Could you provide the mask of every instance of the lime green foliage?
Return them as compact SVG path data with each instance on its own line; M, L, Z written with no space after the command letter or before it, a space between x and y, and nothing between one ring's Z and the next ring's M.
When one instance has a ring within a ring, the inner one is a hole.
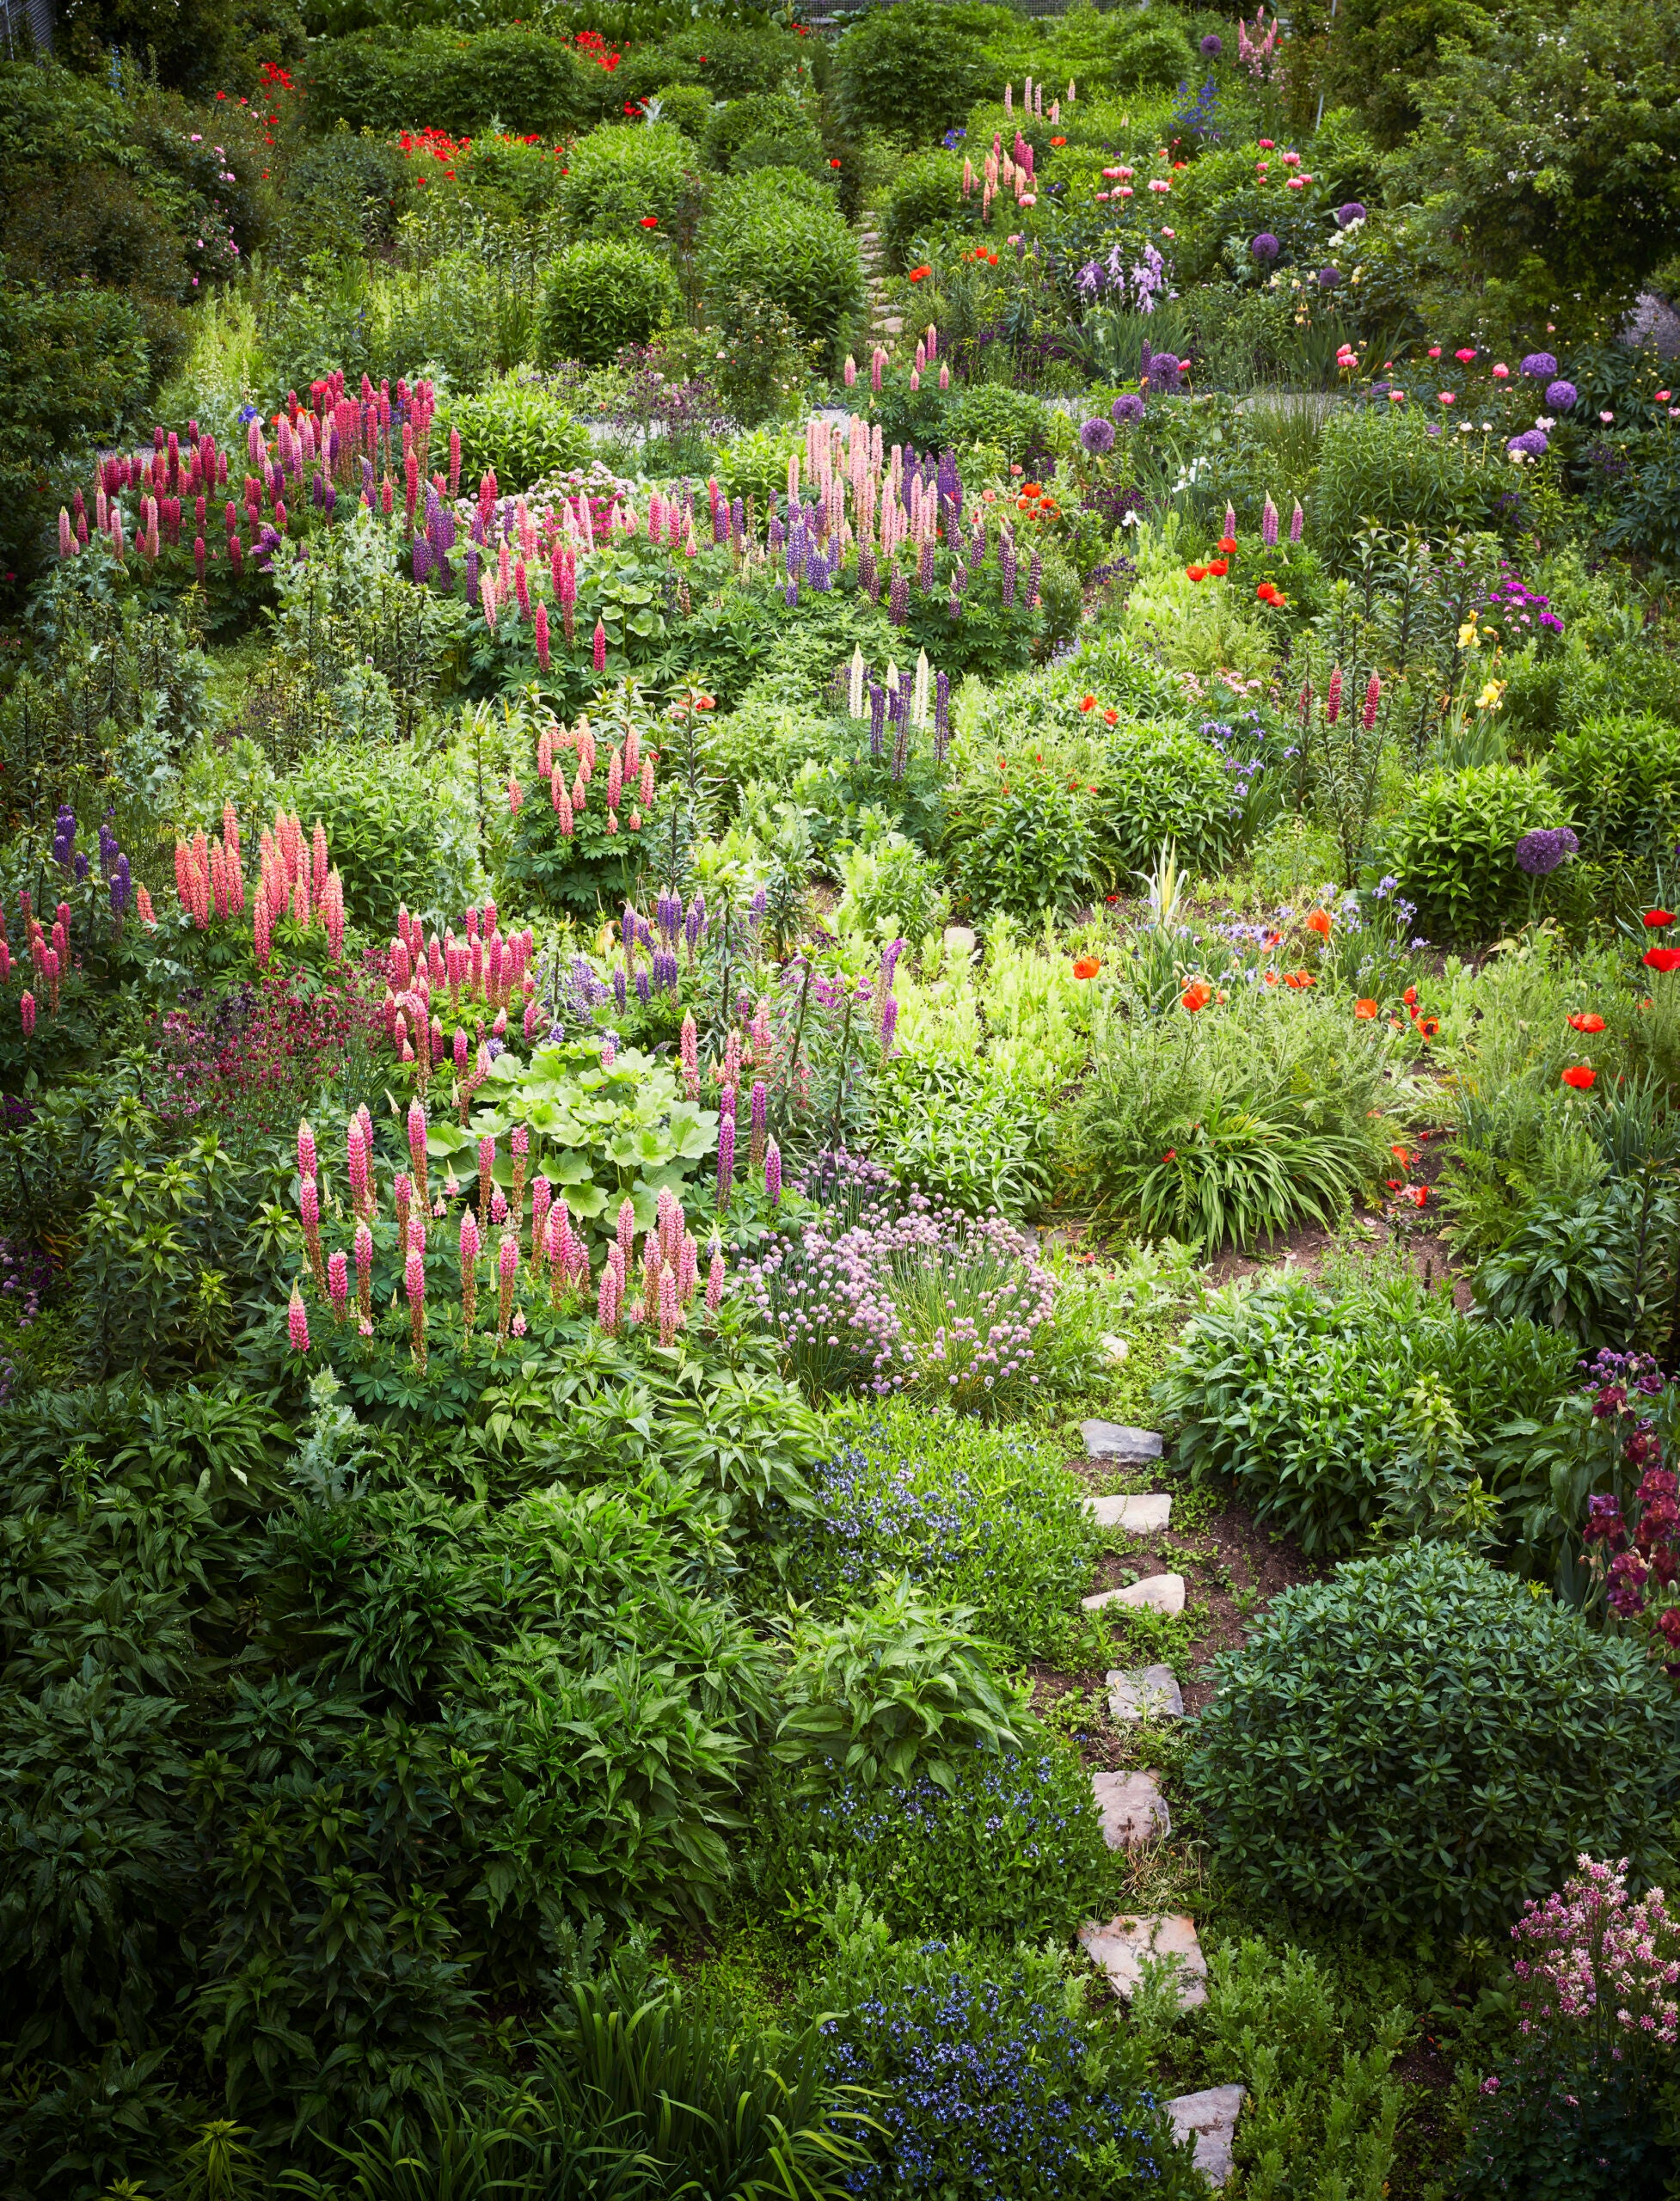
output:
M700 268L715 316L727 327L730 297L746 293L766 299L788 314L803 340L833 353L861 303L861 268L855 241L824 186L791 169L771 167L732 181L719 188L708 210L701 241Z
M1560 812L1573 820L1580 837L1583 855L1596 858L1618 855L1646 861L1668 856L1680 831L1680 727L1647 713L1594 717L1557 740L1547 760L1548 776L1559 791Z
M1482 945L1528 913L1541 884L1520 871L1514 854L1518 842L1530 831L1572 823L1567 801L1537 771L1494 763L1437 776L1423 783L1389 832L1388 861L1407 897L1417 905L1419 929L1432 940L1450 945Z
M597 130L587 134L569 155L568 171L560 187L560 205L568 225L579 235L638 236L645 218L650 217L668 230L682 208L690 190L693 150L688 139L672 125L659 121L651 126Z
M281 782L279 798L297 811L308 831L319 818L325 827L332 858L344 881L346 912L375 941L389 940L402 904L433 925L451 923L471 898L476 870L475 822L457 783L407 768L407 754L383 742L352 740L318 748Z
M1358 533L1374 521L1389 529L1417 526L1435 542L1450 530L1486 526L1494 500L1508 487L1509 468L1496 438L1429 433L1430 423L1411 408L1343 407L1327 422L1323 430L1319 474L1310 509L1311 539L1321 555L1334 563L1347 556Z
M1581 1618L1456 1547L1412 1545L1289 1591L1269 1608L1246 1646L1219 1661L1219 1691L1202 1717L1186 1772L1222 1869L1259 1898L1334 1914L1351 1909L1381 1928L1498 1932L1560 1878L1579 1851L1657 1862L1679 1775L1668 1688L1636 1643L1594 1633Z
M1464 1437L1463 1484L1475 1474L1506 1505L1508 1526L1529 1496L1520 1455L1496 1444L1505 1425L1530 1414L1546 1419L1573 1382L1577 1350L1572 1340L1525 1321L1496 1327L1461 1315L1444 1295L1426 1295L1409 1275L1327 1292L1299 1278L1213 1296L1189 1322L1157 1397L1162 1409L1180 1425L1179 1459L1197 1480L1229 1477L1256 1517L1293 1535L1313 1556L1355 1550L1383 1512L1385 1480L1393 1469L1416 1471L1426 1433L1418 1425L1412 1396L1420 1378L1432 1377L1448 1392Z
M509 377L490 383L476 393L449 399L440 408L438 424L442 433L454 428L460 433L463 481L475 484L487 469L494 471L501 494L511 494L530 487L545 474L586 465L590 453L589 435L572 417L563 399L538 383Z
M544 360L579 359L592 365L604 363L627 345L645 344L678 318L682 294L667 263L648 247L624 239L605 237L572 245L553 262L545 285L539 318L539 339Z

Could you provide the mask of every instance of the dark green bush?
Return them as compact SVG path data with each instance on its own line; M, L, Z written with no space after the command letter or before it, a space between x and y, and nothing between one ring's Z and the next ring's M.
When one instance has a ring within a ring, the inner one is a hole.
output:
M702 142L707 166L719 171L745 173L761 167L783 166L815 173L825 167L820 137L805 109L790 95L780 93L752 95L713 108L705 126Z
M965 212L961 191L961 155L941 150L922 154L902 163L894 174L880 211L880 233L885 262L892 271L903 273L910 264L906 254L911 243L941 223L958 220ZM972 218L978 223L978 204L974 204Z
M1120 40L1110 68L1110 83L1116 92L1128 92L1137 89L1169 90L1184 80L1193 64L1188 41L1177 21L1143 20Z
M1116 729L1096 776L1092 815L1098 867L1107 891L1131 893L1154 867L1164 843L1174 842L1180 863L1205 875L1217 872L1229 859L1238 837L1240 814L1231 803L1229 773L1212 745L1185 728L1139 726Z
M590 132L570 152L568 174L561 186L560 199L568 224L580 234L640 236L643 219L651 215L668 230L688 196L694 149L675 125L660 122L623 128L604 128Z
M494 121L511 133L551 138L586 125L599 110L601 72L578 55L567 43L523 28L509 27L467 36L439 28L382 27L321 44L310 57L306 113L312 129L329 132L340 120L353 130L370 129L381 137L403 127L439 126L457 137L481 135Z
M1009 10L971 0L898 0L898 4L868 12L843 35L837 50L834 99L843 126L850 131L877 130L910 136L913 143L926 143L962 122L978 101L996 95L998 71L982 46L986 39L1015 36L1016 22Z
M399 220L414 195L415 172L397 144L369 134L346 130L305 146L294 161L288 175L281 234L285 248L302 254L320 250L329 239L340 251L356 252L390 244Z
M552 263L544 286L539 325L543 360L577 359L598 365L607 361L626 345L644 344L678 319L682 305L681 293L667 263L653 250L627 239L599 238L572 245Z
M1497 1933L1519 1913L1524 1900L1557 1886L1577 1854L1629 1858L1640 1878L1661 1870L1680 1771L1671 1688L1637 1641L1599 1634L1580 1615L1456 1546L1410 1544L1383 1557L1343 1566L1327 1581L1293 1586L1268 1609L1247 1645L1219 1660L1217 1693L1200 1720L1186 1772L1222 1872L1260 1899L1360 1920L1380 1929Z
M504 494L526 488L547 473L586 465L591 448L588 432L572 417L562 397L536 382L509 377L488 384L475 394L448 397L439 409L439 426L445 435L452 428L460 433L463 480L477 481L487 468L494 469Z
M1548 761L1548 775L1558 788L1560 814L1570 816L1580 837L1583 855L1598 859L1621 855L1637 860L1666 857L1680 833L1680 727L1652 714L1620 714L1591 719L1557 740Z
M713 22L701 25L628 52L610 77L615 95L622 101L637 101L670 83L702 86L713 100L733 100L782 90L789 79L798 80L806 66L800 40L774 29L736 30Z
M979 383L966 388L950 411L950 434L953 442L995 447L1011 463L1026 463L1027 453L1041 447L1047 429L1045 404L1033 393L1001 383Z
M1438 542L1447 531L1483 526L1503 477L1474 463L1461 438L1444 433L1432 435L1424 416L1406 408L1340 407L1325 422L1310 514L1310 538L1326 561L1334 564L1348 556L1356 536L1374 520L1390 530L1414 525Z
M1539 773L1509 764L1488 764L1433 776L1416 790L1407 810L1389 832L1388 861L1407 898L1416 904L1418 928L1427 938L1444 946L1482 945L1527 914L1532 896L1544 892L1544 880L1532 880L1519 868L1514 854L1518 842L1530 831L1572 823L1569 805Z
M720 186L701 235L700 267L714 325L728 326L731 299L745 295L765 298L788 315L803 340L834 353L862 301L861 267L855 239L822 186L794 170L771 167Z

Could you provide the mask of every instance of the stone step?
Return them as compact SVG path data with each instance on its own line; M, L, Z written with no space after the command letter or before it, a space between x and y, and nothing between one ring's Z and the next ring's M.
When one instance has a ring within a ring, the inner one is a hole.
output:
M1193 1918L1184 1915L1131 1916L1121 1914L1106 1922L1088 1922L1079 1929L1078 1940L1123 1999L1129 2000L1141 1980L1144 1959L1178 1958L1177 1981L1180 2007L1186 2009L1199 2007L1206 2001L1206 1970Z
M902 316L889 316L881 320L880 325L884 333L892 336L898 336L903 333L904 322Z
M1123 1362L1129 1356L1129 1345L1125 1340L1113 1333L1101 1333L1099 1338L1099 1343L1107 1359L1114 1363Z
M1082 1433L1089 1457L1139 1467L1162 1459L1163 1452L1163 1438L1159 1433L1093 1419L1082 1423Z
M1098 1772L1092 1775L1093 1792L1101 1818L1105 1842L1110 1849L1137 1848L1171 1833L1170 1812L1153 1773L1144 1771L1132 1773Z
M1116 1528L1138 1535L1162 1532L1169 1526L1172 1502L1171 1495L1164 1493L1130 1493L1086 1498L1082 1502L1100 1527Z
M1171 1616L1182 1613L1186 1600L1186 1581L1180 1573L1169 1573L1150 1577L1129 1586L1113 1588L1082 1599L1082 1609L1094 1611L1113 1605L1158 1612Z
M1183 1718L1186 1713L1180 1685L1170 1666L1157 1664L1141 1670L1113 1670L1105 1676L1110 1692L1108 1701L1111 1714L1117 1722L1131 1722L1145 1718Z
M1216 2188L1223 2187L1233 2169L1233 2146L1237 2121L1247 2092L1242 2085L1230 2084L1173 2099L1165 2104L1175 2136L1180 2142L1194 2137L1193 2166Z

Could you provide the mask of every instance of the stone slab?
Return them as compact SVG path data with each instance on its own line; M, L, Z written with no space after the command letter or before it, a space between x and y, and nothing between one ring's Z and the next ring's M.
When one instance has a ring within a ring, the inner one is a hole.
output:
M1142 1978L1142 1962L1146 1959L1181 1958L1176 1974L1181 2008L1199 2008L1206 1999L1206 1971L1193 1919L1185 1915L1131 1916L1121 1914L1105 1922L1088 1922L1079 1929L1078 1939L1088 1955L1104 1971L1120 1997L1129 2000Z
M1177 2140L1195 2139L1193 2165L1216 2189L1223 2186L1233 2167L1233 2146L1237 2121L1247 2092L1241 2085L1230 2084L1176 2098L1165 2104Z
M1083 1502L1099 1526L1120 1529L1138 1535L1162 1532L1169 1526L1172 1502L1169 1493L1130 1493L1088 1498Z
M1105 1677L1110 1689L1109 1711L1117 1722L1134 1721L1145 1718L1183 1718L1186 1713L1180 1685L1170 1666L1157 1664L1141 1670L1113 1670Z
M1126 1340L1113 1333L1101 1333L1099 1343L1107 1359L1113 1363L1121 1363L1129 1357L1129 1345Z
M1092 1775L1093 1792L1101 1818L1105 1842L1111 1850L1137 1848L1171 1833L1170 1815L1154 1773L1098 1772Z
M972 963L977 947L977 935L972 929L958 925L947 925L941 935L943 952L954 959L966 963Z
M1089 1457L1139 1466L1162 1459L1164 1441L1159 1433L1096 1419L1083 1421L1081 1430Z
M1181 1574L1169 1573L1150 1577L1136 1584L1098 1592L1082 1600L1082 1609L1091 1612L1115 1605L1157 1612L1171 1616L1183 1612L1186 1598L1186 1581Z

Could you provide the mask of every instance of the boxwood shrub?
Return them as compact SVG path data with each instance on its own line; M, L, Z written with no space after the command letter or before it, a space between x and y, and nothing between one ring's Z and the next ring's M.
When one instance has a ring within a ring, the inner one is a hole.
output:
M1186 1774L1223 1874L1260 1899L1358 1920L1383 1931L1499 1932L1530 1898L1560 1885L1578 1853L1629 1859L1638 1878L1661 1871L1680 1772L1671 1688L1637 1642L1597 1632L1579 1615L1457 1546L1410 1544L1287 1591L1270 1607L1245 1646L1217 1661L1217 1693L1199 1721Z
M678 319L682 305L681 293L668 265L650 249L625 239L604 237L582 241L561 254L550 266L540 310L539 339L545 363L571 359L598 365L610 361L623 346L644 343Z

